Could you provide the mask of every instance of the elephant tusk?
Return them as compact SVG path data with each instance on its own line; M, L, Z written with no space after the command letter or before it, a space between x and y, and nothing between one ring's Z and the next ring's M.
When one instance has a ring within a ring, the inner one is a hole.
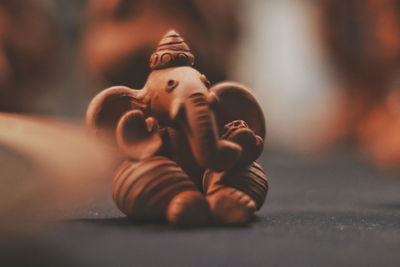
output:
M175 119L179 116L178 115L184 107L184 106L181 100L179 99L175 99L171 105L171 110L170 108L169 116L172 121L177 120Z

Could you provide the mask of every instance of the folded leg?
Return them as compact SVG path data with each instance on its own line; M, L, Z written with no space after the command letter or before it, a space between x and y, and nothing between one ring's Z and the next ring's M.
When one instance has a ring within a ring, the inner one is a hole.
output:
M224 172L214 172L210 170L206 170L203 179L203 187L213 215L217 222L227 224L243 224L250 221L256 210L260 209L263 204L267 194L268 188L268 182L261 166L254 161L251 165L241 165Z
M207 223L210 216L208 203L187 175L176 163L164 157L156 156L136 162L125 161L118 170L113 183L113 198L119 209L128 216L135 220L144 221L164 221L166 220L172 224L189 226L192 225L199 225Z

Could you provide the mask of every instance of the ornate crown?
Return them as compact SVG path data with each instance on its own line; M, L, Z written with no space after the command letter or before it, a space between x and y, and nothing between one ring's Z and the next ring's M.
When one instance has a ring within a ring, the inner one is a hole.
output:
M157 48L155 52L151 56L150 61L150 65L151 69L159 69L178 66L192 66L194 63L194 57L190 50L188 46L184 41L182 37L176 32L173 30L169 30L164 36L159 43Z

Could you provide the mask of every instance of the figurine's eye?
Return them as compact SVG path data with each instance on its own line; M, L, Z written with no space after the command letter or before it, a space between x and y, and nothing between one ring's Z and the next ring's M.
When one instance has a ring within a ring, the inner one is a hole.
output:
M211 84L210 82L204 74L203 73L200 77L200 79L206 86L208 89L211 85Z
M178 83L178 81L171 79L172 80L168 80L168 82L167 82L165 90L169 93L170 92L177 87Z

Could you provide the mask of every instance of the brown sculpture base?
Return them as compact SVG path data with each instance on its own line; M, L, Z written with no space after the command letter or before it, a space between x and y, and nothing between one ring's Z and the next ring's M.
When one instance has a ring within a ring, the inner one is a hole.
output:
M114 180L113 197L119 209L133 220L154 222L165 221L178 226L198 226L208 224L212 222L226 224L244 224L249 222L256 210L260 208L264 201L268 190L268 183L261 167L256 163L249 166L239 166L227 172L214 172L210 170L205 171L203 182L205 197L189 178L185 172L174 162L162 156L157 156L137 162L127 161L122 164L117 173Z

